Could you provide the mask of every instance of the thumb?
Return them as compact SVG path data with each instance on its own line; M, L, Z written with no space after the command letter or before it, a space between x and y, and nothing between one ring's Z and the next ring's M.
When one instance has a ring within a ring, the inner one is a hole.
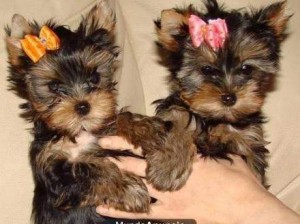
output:
M98 140L98 144L103 148L106 149L125 150L129 150L133 153L141 156L143 155L141 146L136 148L125 139L119 136L108 136L106 137L101 138Z

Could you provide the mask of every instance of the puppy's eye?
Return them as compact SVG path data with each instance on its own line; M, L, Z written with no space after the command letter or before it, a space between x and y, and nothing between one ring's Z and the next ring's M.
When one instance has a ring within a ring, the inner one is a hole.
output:
M246 75L250 75L252 72L254 68L253 67L253 66L245 64L246 65L242 65L241 69L241 73Z
M90 81L89 79L90 83L91 83L95 85L99 84L100 80L100 74L98 72L94 71L91 76Z
M49 90L54 93L62 94L66 94L66 91L64 87L63 87L61 82L57 80L54 80L50 82L49 81L48 86Z
M52 81L48 83L48 87L51 92L57 92L58 88L59 90L60 82L55 80L53 81Z
M216 79L221 76L221 72L217 69L211 66L206 65L208 66L204 66L201 68L201 72L205 75L208 76L213 79Z
M202 73L206 75L212 75L215 71L216 69L210 66L203 66L201 69Z

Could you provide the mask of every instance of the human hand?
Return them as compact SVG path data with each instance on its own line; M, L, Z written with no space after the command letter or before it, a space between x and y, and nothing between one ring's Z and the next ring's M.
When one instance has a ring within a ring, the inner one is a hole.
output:
M185 186L178 191L172 192L160 192L156 190L149 184L145 183L151 196L157 199L157 202L151 205L151 211L147 214L140 214L128 213L103 206L97 207L97 212L102 215L117 218L142 219L194 219L199 223L207 224L214 223L258 223L300 223L300 218L285 206L265 189L256 178L242 159L237 156L232 156L233 164L225 160L217 160L198 158L193 165L193 171ZM144 160L130 157L122 158L120 161L112 159L120 168L132 172L144 178L147 164ZM99 141L100 145L105 148L126 149L132 149L132 146L120 137L113 136ZM274 215L278 213L280 217Z

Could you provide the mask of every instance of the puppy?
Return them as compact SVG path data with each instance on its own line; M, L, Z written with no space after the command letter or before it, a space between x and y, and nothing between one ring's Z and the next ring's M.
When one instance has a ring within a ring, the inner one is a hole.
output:
M286 35L287 24L290 16L285 15L286 1L278 2L257 10L253 9L228 10L218 4L216 0L205 0L203 10L198 10L194 5L184 8L176 8L162 11L161 17L155 22L158 36L158 45L163 59L170 71L169 81L171 89L170 95L164 99L156 101L157 107L157 115L165 120L176 121L181 124L179 129L185 126L187 130L192 131L193 142L197 145L198 152L204 157L229 159L229 154L240 155L246 162L265 186L267 186L265 175L267 164L266 157L269 151L264 147L268 144L264 139L264 135L262 125L265 120L261 111L267 92L271 90L274 82L274 78L279 70L280 46Z
M191 166L196 150L191 148L192 140L187 142L188 136L182 142L178 141L174 144L174 139L178 138L177 133L169 135L173 124L156 117L148 117L127 112L117 112L116 107L116 95L115 84L113 80L114 62L119 52L118 48L113 44L115 20L115 16L105 0L101 0L82 20L78 28L74 32L65 26L59 25L50 20L44 24L29 22L20 15L13 15L11 26L6 29L6 40L9 57L10 70L9 80L11 89L27 102L20 106L24 110L23 117L33 123L33 134L34 138L30 150L30 160L35 186L33 204L33 220L35 224L72 224L76 223L85 224L99 223L104 220L95 211L95 206L102 205L111 206L121 210L132 212L149 212L150 196L141 178L130 173L120 170L108 157L133 156L133 153L101 149L96 142L100 137L111 135L120 135L132 144L143 148L142 157L146 159L148 163L146 180L159 190L176 190L183 186L191 171Z

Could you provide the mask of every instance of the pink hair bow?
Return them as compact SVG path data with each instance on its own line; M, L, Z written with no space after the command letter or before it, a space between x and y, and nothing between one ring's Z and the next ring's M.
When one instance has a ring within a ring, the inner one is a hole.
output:
M199 47L204 41L212 47L214 51L215 51L222 47L224 43L227 36L228 31L226 23L224 19L222 19L208 20L208 24L196 15L191 15L189 18L189 33L190 33L193 44L195 47Z

